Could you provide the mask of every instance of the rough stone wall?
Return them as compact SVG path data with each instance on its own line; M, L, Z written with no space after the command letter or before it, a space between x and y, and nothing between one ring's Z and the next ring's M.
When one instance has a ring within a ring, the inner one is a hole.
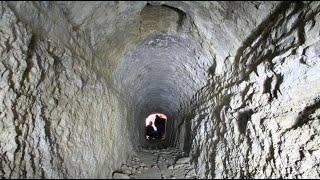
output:
M185 134L178 131L185 127L182 116L185 111L178 112L180 108L184 106L198 89L205 85L208 67L210 67L215 57L226 57L234 52L236 48L244 39L248 33L270 13L278 2L177 2L172 1L134 2L55 2L51 1L37 2L23 2L8 2L9 6L19 17L25 23L31 25L32 29L45 37L58 37L62 44L71 49L79 55L93 71L102 77L110 87L120 87L115 89L130 95L135 107L134 114L136 120L142 123L131 122L132 127L141 131L144 125L143 120L146 116L145 113L151 113L155 111L160 111L172 117L170 122L175 122L169 127L173 127L171 139L180 144ZM132 136L137 139L143 137L142 132L137 136ZM161 85L156 83L156 79L161 80ZM139 66L139 70L131 70ZM141 46L145 40L147 44ZM131 59L130 54L136 56ZM133 73L126 73L122 70Z
M97 75L75 51L69 47L65 47L59 40L50 38L42 39L27 26L18 19L5 2L0 2L0 9L0 122L0 178L95 178L110 177L112 171L125 161L132 148L132 142L130 141L127 121L131 112L130 101L116 92L103 81Z
M24 177L55 178L67 177L79 178L110 177L110 172L122 163L138 141L143 137L144 117L156 110L161 110L170 116L170 142L190 153L201 177L283 177L319 177L319 2L300 3L258 2L161 2L152 2L104 2L1 2L0 37L0 178Z
M238 49L235 54L220 62L221 66L211 67L215 70L207 85L197 92L192 101L190 118L192 134L191 156L201 177L212 178L320 178L320 138L319 134L320 116L320 57L320 2L305 2L303 3L283 3L252 32Z

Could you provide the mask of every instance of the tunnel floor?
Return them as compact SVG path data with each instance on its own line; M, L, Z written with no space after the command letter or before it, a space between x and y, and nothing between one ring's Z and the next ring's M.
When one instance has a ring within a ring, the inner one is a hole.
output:
M113 178L116 179L195 179L197 178L194 167L189 163L190 161L189 157L184 157L187 155L178 149L174 148L158 149L147 149L143 148L135 155L128 159L126 163L121 165L121 168L113 172Z

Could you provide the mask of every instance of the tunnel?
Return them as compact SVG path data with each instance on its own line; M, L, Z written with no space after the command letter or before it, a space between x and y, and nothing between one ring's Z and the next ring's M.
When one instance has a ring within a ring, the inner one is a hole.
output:
M0 176L5 179L26 178L171 178L198 178L202 179L219 178L320 178L320 125L320 3L311 1L276 2L212 1L208 2L176 1L137 1L79 2L63 1L20 2L2 1L0 7ZM165 138L155 141L146 139L146 118L155 112L166 115Z

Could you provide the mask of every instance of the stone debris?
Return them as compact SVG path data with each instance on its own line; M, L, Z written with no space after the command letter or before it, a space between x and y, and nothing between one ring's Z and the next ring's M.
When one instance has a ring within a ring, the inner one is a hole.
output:
M189 162L190 160L190 158L188 157L183 157L185 158L181 158L176 161L176 164L185 164Z
M160 166L155 165L151 165L151 169L156 170L157 170L161 171L159 167Z
M195 168L189 163L190 159L189 157L181 157L185 154L177 149L169 148L168 149L156 150L150 150L142 149L139 154L140 154L140 158L134 157L128 160L127 163L122 165L120 169L114 172L121 172L125 174L131 178L153 178L158 179L156 178L169 179L193 179L197 178ZM177 161L174 161L173 153L179 157ZM128 169L135 169L139 165L138 170L128 171ZM166 159L166 161L159 161L159 159Z
M127 174L121 173L114 173L113 176L114 179L130 179L130 178Z

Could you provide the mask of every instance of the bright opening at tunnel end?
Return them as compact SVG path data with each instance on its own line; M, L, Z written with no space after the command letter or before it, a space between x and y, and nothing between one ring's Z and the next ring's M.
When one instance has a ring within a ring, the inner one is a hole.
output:
M165 114L159 113L152 113L154 114L150 114L145 120L145 128L146 126L145 133L145 139L148 140L157 140L162 139L160 140L165 140L167 136L166 129L167 116Z

